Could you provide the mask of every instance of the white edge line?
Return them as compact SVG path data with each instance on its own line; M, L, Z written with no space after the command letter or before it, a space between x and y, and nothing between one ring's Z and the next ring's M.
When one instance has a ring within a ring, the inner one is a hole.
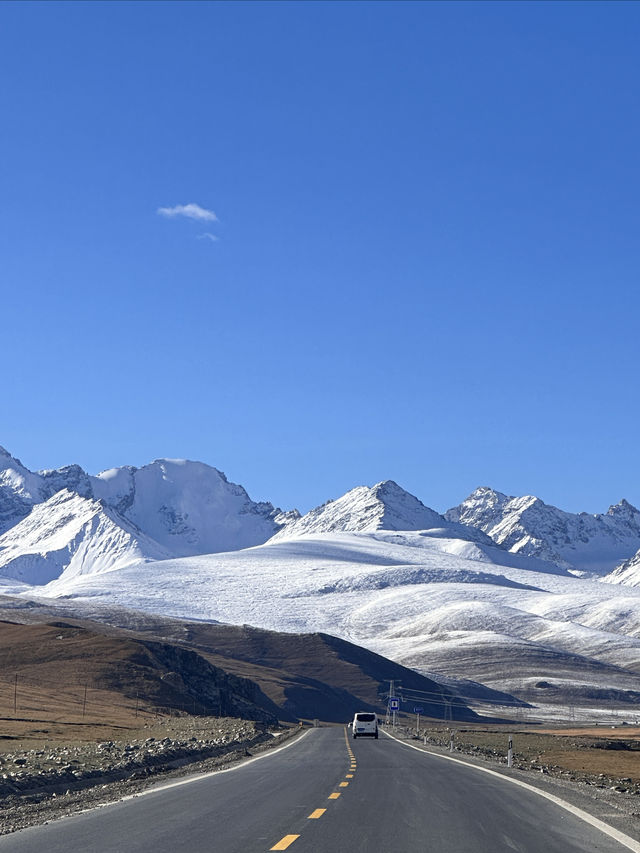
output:
M290 741L274 749L268 749L262 754L251 758L245 761L240 760L231 767L226 768L193 775L181 780L151 787L140 792L124 796L120 799L110 804L112 804L138 798L195 782L214 776L218 776L225 773L236 771L264 758L272 756L298 743L312 730L308 729L297 737L293 737Z
M529 784L502 774L488 768L475 765L459 759L419 747L402 740L381 728L383 733L400 744L424 754L430 755L460 764L469 769L486 773L530 791L554 803L580 819L598 829L635 853L640 853L640 843L634 839L586 812L555 796Z
M208 778L243 768L254 762L276 754L300 742L312 729L307 729L300 736L295 736L288 742L274 749L268 749L262 754L244 761L240 760L230 767L193 775L181 780L151 787L142 791L124 796L118 799L93 805L88 808L50 820L45 823L25 827L18 832L43 829L48 823L59 822L70 820L97 810L112 807L126 801L135 799ZM5 838L9 838L13 833L0 837L0 846Z

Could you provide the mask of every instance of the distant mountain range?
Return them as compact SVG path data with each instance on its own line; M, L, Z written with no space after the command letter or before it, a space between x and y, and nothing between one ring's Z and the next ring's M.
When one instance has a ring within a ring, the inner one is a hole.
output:
M476 489L463 503L445 513L447 519L477 528L490 536L493 541L512 552L540 558L572 571L602 574L609 572L640 549L640 512L624 499L619 503L610 507L606 514L569 513L548 505L535 496L511 497L487 487Z
M114 609L293 633L324 632L361 645L425 674L463 680L469 690L498 690L535 703L612 703L633 706L640 698L640 512L624 500L602 515L569 514L532 496L513 497L482 487L442 516L392 481L358 487L304 515L256 502L215 468L193 461L160 459L140 468L115 468L92 477L77 466L33 473L7 452L0 450L0 591L31 607L33 600L73 604L78 613L104 620Z
M203 463L162 458L140 468L125 466L90 475L77 465L34 473L0 446L0 575L32 584L44 584L60 576L102 572L136 562L232 551L298 536L342 532L441 530L459 539L496 545L507 551L542 560L579 575L606 575L624 564L627 569L640 559L640 512L625 500L609 508L607 514L567 513L532 496L511 497L486 487L477 489L464 502L441 515L391 481L354 488L336 500L329 501L302 516L297 510L283 511L266 502L253 502L243 487L229 482L222 472ZM638 572L618 569L612 578L615 583L632 583Z

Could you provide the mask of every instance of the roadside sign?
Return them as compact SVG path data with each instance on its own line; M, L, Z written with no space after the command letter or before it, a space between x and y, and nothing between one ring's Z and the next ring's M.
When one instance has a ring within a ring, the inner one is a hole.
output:
M400 700L397 698L393 697L389 699L389 709L392 711L398 711L400 707Z
M414 713L417 714L422 714L424 710L423 706L415 706L413 710Z

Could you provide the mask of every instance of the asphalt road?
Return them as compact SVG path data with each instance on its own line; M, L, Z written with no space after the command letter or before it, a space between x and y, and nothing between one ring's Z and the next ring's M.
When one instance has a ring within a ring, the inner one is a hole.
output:
M161 787L142 796L0 838L0 853L185 853L257 853L286 849L294 853L464 853L586 853L620 853L626 848L557 805L506 781L435 756L422 754L388 738L348 740L342 727L316 729L279 751L245 763L232 770L177 785Z

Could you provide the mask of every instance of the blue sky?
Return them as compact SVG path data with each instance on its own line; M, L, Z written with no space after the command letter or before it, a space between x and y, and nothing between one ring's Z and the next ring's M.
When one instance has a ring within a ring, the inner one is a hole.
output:
M0 4L0 313L3 369L0 402L0 442L33 469L77 462L90 471L167 456L198 459L216 466L258 498L305 510L358 484L392 478L440 511L482 484L513 494L533 493L568 510L602 511L623 496L640 505L638 277L640 254L640 5L631 3L312 3L33 3ZM215 213L216 220L157 213L190 204Z

